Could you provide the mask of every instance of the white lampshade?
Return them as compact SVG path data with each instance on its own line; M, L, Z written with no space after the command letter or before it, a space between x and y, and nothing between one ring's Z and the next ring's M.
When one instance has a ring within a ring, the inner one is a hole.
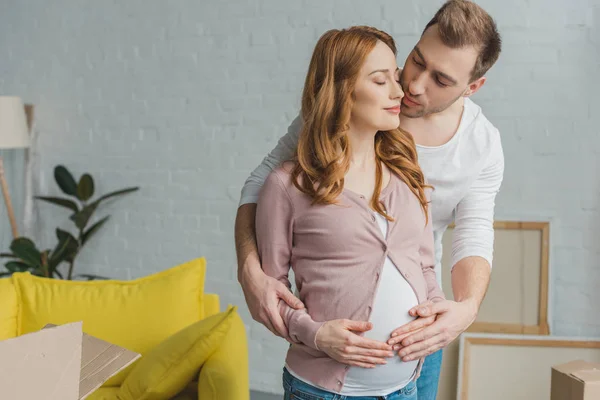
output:
M20 97L6 96L0 96L0 149L10 149L28 147L30 146L30 136L28 130L26 116L23 102Z

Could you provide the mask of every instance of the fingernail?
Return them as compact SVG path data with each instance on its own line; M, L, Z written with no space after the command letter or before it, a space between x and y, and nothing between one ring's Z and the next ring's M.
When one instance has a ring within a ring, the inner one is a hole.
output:
M412 359L412 357L410 356L408 357L407 357L403 360L406 361L411 361Z
M400 345L396 345L392 348L395 350L399 350L400 349Z
M388 357L393 357L394 355L394 353L393 352L389 352L388 355Z
M391 336L393 337L397 336L397 333L395 332L393 332Z

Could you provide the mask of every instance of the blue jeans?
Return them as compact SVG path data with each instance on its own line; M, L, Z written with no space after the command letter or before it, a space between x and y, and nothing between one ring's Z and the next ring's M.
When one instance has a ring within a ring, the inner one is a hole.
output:
M401 389L385 396L347 396L338 394L320 389L306 383L294 377L284 368L283 376L284 400L417 400L417 386L414 380Z
M417 380L418 396L418 400L435 400L437 395L439 381L442 362L442 350L438 350L438 351L426 357L419 377Z

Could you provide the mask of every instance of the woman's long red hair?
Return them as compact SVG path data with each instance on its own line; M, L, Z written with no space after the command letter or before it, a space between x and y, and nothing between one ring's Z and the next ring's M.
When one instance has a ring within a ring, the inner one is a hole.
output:
M375 28L364 26L356 26L347 29L327 31L319 40L314 50L305 83L302 98L302 114L303 122L296 154L296 163L292 173L293 182L299 190L313 198L313 204L334 204L343 189L345 175L349 169L351 150L347 134L353 103L353 91L360 70L368 55L380 40L396 54L395 42L391 36ZM379 131L375 138L375 152L377 160L376 183L371 203L371 207L389 220L393 219L386 215L382 206L378 200L382 189L382 162L406 183L412 192L417 196L426 216L428 204L424 190L427 186L420 167L414 141L411 135L399 128L388 131Z

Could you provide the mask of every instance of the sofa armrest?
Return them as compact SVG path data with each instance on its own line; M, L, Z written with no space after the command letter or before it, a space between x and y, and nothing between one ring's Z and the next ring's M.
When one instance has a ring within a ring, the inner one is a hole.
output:
M199 376L198 389L198 398L204 400L249 400L249 375L247 339L245 325L237 312L232 320L231 328L216 351L211 355L201 368Z

